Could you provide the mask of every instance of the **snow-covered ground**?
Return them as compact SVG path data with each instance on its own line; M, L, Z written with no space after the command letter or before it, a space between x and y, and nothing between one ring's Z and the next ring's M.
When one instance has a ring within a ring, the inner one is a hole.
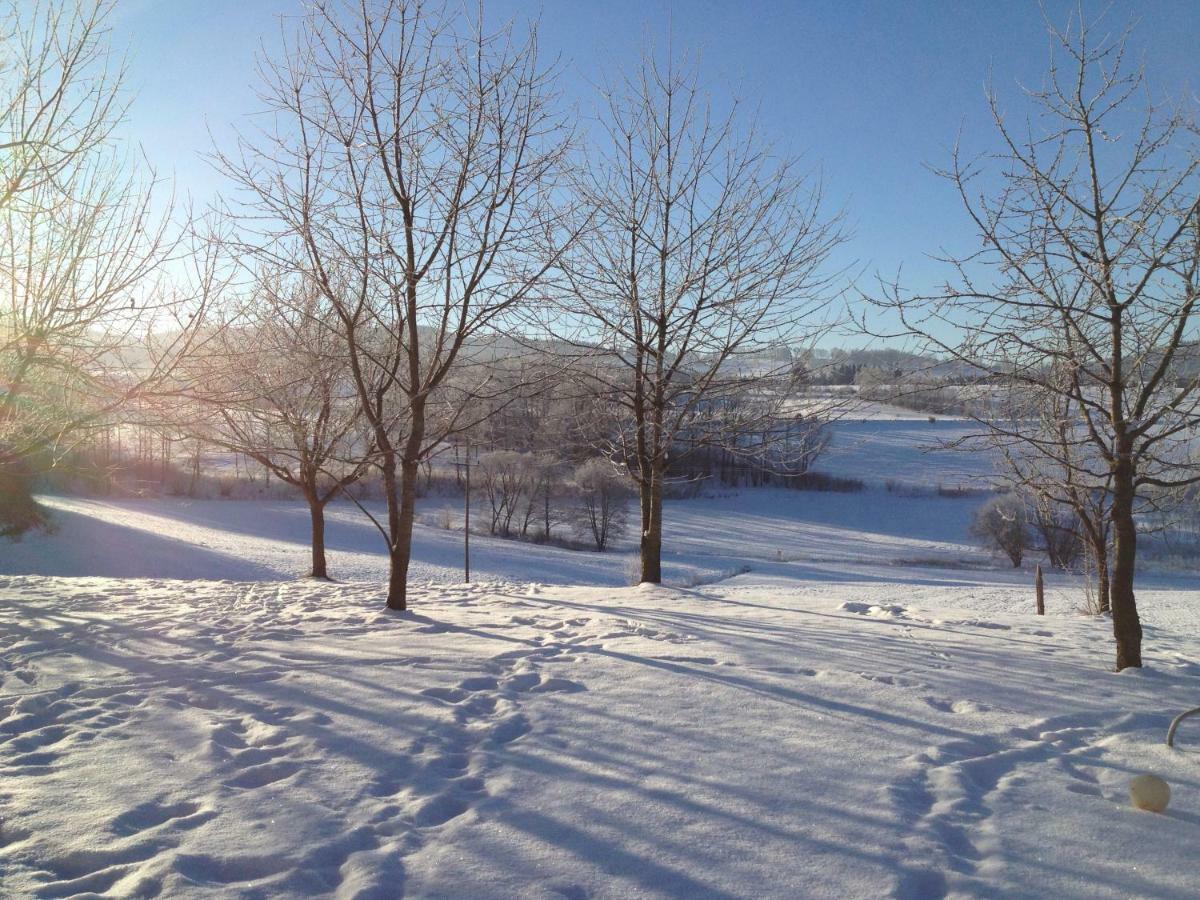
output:
M905 418L887 419L876 414L861 418L852 416L834 424L829 449L816 468L836 475L864 479L868 484L879 485L889 482L906 489L969 488L987 488L997 482L995 458L988 452L967 452L946 448L950 443L978 434L978 426L960 419L937 417L932 423L926 419Z
M667 505L668 587L628 587L632 545L604 555L476 537L471 551L476 584L461 583L461 531L418 525L411 612L397 615L382 609L380 537L352 505L331 509L331 585L297 578L307 563L307 513L301 503L157 500L114 503L47 497L60 531L0 547L0 896L857 897L1194 897L1200 889L1200 720L1185 724L1174 752L1162 744L1171 715L1200 702L1200 580L1185 575L1147 575L1138 588L1147 624L1147 670L1114 674L1108 622L1077 615L1084 589L1075 576L1051 577L1046 618L1033 616L1029 571L1005 569L969 544L965 530L975 499L896 495L879 488L845 495L756 490ZM1125 798L1129 777L1144 770L1163 775L1175 793L1165 816L1133 811ZM429 501L421 513L430 522L449 501Z

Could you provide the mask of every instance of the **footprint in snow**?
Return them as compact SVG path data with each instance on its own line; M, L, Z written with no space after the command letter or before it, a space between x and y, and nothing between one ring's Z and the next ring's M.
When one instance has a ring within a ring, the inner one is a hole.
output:
M208 884L226 885L258 880L276 875L292 867L294 862L280 855L260 856L213 856L205 854L179 854L174 861L174 869L190 881L201 885Z
M413 815L413 821L416 826L424 828L440 826L468 811L470 804L463 798L452 792L448 792L440 795L422 800Z
M110 825L110 831L118 835L129 836L170 823L176 828L193 828L214 817L216 813L210 810L204 810L199 804L189 801L166 803L158 801L151 801L139 805L117 816Z
M850 613L878 618L905 618L908 611L906 607L896 604L872 604L864 602L848 601L839 605L839 610Z
M252 766L224 782L225 786L242 789L257 789L281 781L294 775L301 769L300 763L284 761Z
M933 697L924 697L924 702L931 708L940 712L955 714L968 714L988 712L991 708L984 704L969 700L949 700Z
M468 692L460 688L452 687L433 687L420 691L421 695L425 696L451 704L456 704L461 702L470 696Z
M911 687L919 687L924 684L918 680L898 675L878 675L867 673L859 673L860 677L869 681L886 685L891 686L910 688Z
M522 737L530 732L531 726L527 718L522 714L515 714L495 724L490 733L490 740L498 745L506 745Z
M825 674L817 670L811 668L786 666L767 666L760 670L766 672L773 674L798 675L805 677L816 677Z

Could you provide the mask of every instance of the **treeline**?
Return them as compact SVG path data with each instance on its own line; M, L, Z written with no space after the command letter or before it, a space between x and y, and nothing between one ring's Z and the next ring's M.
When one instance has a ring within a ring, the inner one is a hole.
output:
M946 283L925 293L888 279L859 290L853 316L829 312L848 286L829 260L845 238L841 216L826 207L818 179L738 106L713 103L697 68L652 52L625 72L595 73L606 84L585 124L559 100L556 67L540 56L535 21L488 28L475 11L402 0L312 5L287 23L286 51L259 66L262 127L210 152L227 190L199 216L161 209L154 177L116 136L126 103L107 42L108 0L52 0L4 7L9 46L0 88L0 513L19 529L33 460L61 460L99 428L136 423L147 409L176 433L244 453L304 494L314 513L369 473L380 480L387 512L377 520L390 560L387 606L405 610L416 496L424 468L449 445L479 439L508 406L549 395L572 405L568 423L585 423L591 455L621 474L636 493L641 581L662 581L663 497L690 464L739 480L804 466L788 412L798 384L918 384L917 401L976 420L979 441L1001 454L1014 487L1070 509L1097 550L1096 578L1107 583L1119 668L1141 665L1141 629L1135 594L1139 516L1200 482L1197 300L1200 296L1200 141L1192 95L1175 105L1145 105L1141 68L1125 68L1127 36L1099 41L1084 20L1050 31L1057 56L1044 86L1023 96L1037 114L1011 126L994 96L995 154L951 157L942 174L965 205L977 249L945 260ZM836 327L907 348L842 358L782 349L819 346ZM940 393L946 384L979 385L991 399L982 407Z

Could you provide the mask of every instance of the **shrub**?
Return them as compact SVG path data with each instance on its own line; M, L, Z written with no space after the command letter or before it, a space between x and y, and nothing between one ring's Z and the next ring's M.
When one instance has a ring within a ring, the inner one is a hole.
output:
M16 539L31 529L48 527L48 520L33 496L33 472L24 462L7 456L0 450L0 536Z
M1076 515L1070 508L1047 501L1032 504L1032 525L1041 540L1042 547L1047 554L1050 564L1060 569L1071 569L1078 562L1083 550L1083 543L1080 524Z
M1005 494L992 499L982 505L975 513L970 530L972 535L979 539L987 549L1004 553L1015 567L1020 567L1026 549L1029 545L1030 533L1025 503L1015 494Z
M573 525L578 536L585 539L590 538L598 551L604 552L612 542L623 534L627 524L627 512L631 491L627 481L609 461L602 459L591 459L579 466L575 473L575 483L580 497Z

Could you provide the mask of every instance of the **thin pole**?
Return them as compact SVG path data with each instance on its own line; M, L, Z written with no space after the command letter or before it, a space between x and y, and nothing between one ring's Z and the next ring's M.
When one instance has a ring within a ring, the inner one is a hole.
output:
M466 583L470 583L470 474L470 446L469 441L466 445L465 480L464 507L464 579Z

